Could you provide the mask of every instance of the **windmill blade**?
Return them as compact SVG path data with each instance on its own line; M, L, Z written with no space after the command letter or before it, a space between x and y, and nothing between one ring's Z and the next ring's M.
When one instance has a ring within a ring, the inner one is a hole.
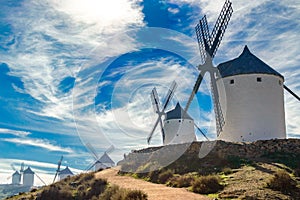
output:
M18 171L15 167L13 163L10 164L11 168L15 171Z
M210 45L211 47L210 41L210 37L207 20L206 15L199 21L200 22L196 25L195 30L199 47L201 59L203 61L200 63L204 63L206 59L206 52L209 52L210 50Z
M160 123L162 133L163 143L165 139L165 133L163 127L163 125L161 117L164 113L164 112L168 105L174 95L175 91L177 87L177 83L174 81L173 81L170 88L169 89L164 102L162 110L160 111L159 107L156 108L157 111L158 109L158 117L147 139L147 142L149 145L151 140L158 123ZM155 98L158 103L158 97L156 89L154 88L152 91L151 96L154 100L155 106L159 104L157 103L155 103Z
M105 153L109 153L115 150L115 146L113 145L111 145L105 152Z
M23 173L24 171L24 162L22 162L20 166L20 173Z
M165 134L162 121L161 116L161 112L159 108L159 101L157 92L156 88L153 88L152 93L151 91L151 96L152 104L154 108L154 111L159 114L159 121L161 129L163 142L164 142L165 138ZM148 143L150 142L151 138L150 139ZM152 138L152 135L151 136Z
M214 57L216 53L222 39L233 12L232 5L232 3L228 0L226 0L226 1L217 20L211 35L211 47L209 52L212 58Z
M61 156L60 160L58 162L58 166L54 177L53 182L54 183L57 176L60 171L60 167L63 159L63 156Z
M153 107L155 113L159 113L160 111L160 107L159 109L160 103L158 97L157 91L155 87L154 87L151 92L151 99Z
M47 185L40 177L40 175L39 177L35 171L35 173L36 177L45 185Z
M158 124L161 119L161 116L159 115L150 133L147 139L147 143L150 144L150 142L154 133L155 130Z
M299 101L300 101L300 97L296 94L289 88L285 85L284 84L284 89L285 89L293 96Z
M162 138L164 144L165 138L165 134L163 125L161 117L159 117L160 127L161 125Z
M199 88L204 76L206 72L206 70L202 70L200 73L194 86L191 94L186 105L184 110L185 112L186 114L192 101Z
M195 122L194 125L199 131L207 140L208 141L210 141L206 135L204 133L197 125Z
M85 171L88 171L92 169L96 164L98 160L94 162L85 169Z
M223 115L221 107L219 100L219 95L217 86L216 82L215 75L214 73L210 73L211 82L212 92L213 101L214 105L214 109L216 121L217 136L219 136L220 133L223 129L224 124L225 126L225 121Z
M94 148L90 143L86 143L86 146L93 155L97 161L98 159L99 161L99 157L98 154L97 154L95 149Z
M172 98L177 87L177 83L174 81L173 81L170 88L169 89L164 102L163 105L162 111L160 112L164 112L164 111L167 107Z

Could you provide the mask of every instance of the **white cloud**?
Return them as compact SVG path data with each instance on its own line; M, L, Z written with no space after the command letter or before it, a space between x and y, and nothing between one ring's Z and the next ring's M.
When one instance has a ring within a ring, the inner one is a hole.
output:
M25 131L14 130L10 129L0 128L0 134L10 134L21 137L25 137L31 134L31 132Z
M41 102L42 108L36 107L30 111L34 114L51 117L59 119L72 119L72 102L71 93L61 93L59 90L59 85L62 80L68 76L74 77L81 67L90 66L102 62L111 56L132 50L135 46L134 41L126 35L127 27L143 27L143 15L139 6L139 1L123 0L111 0L102 1L90 0L86 1L80 0L74 1L46 1L42 2L30 1L23 2L20 7L13 8L7 6L5 20L12 25L13 36L16 42L8 47L8 53L2 56L2 62L6 62L9 66L11 71L10 74L14 76L20 77L25 86L23 92L29 94L35 99ZM19 88L14 87L16 91L20 92Z
M50 143L50 141L43 139L33 139L15 138L5 138L7 139L2 139L2 141L13 143L19 145L25 145L39 147L45 149L49 151L56 151L69 153L73 153L73 150L69 148L66 148L55 145Z

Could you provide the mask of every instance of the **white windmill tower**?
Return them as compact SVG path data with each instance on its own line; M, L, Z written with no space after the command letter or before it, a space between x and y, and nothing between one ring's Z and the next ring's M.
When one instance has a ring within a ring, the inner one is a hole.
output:
M184 111L178 102L175 107L175 108L168 111L165 111L173 96L177 87L175 80L169 89L164 102L162 108L160 108L160 103L157 92L156 88L153 88L151 95L152 104L155 112L159 115L148 137L148 145L152 138L154 132L159 122L161 129L163 145L173 144L190 143L196 140L194 125L199 130L204 137L208 140L206 136L194 122L193 118L189 114ZM162 116L164 116L164 120L162 120Z
M34 182L34 174L35 174L31 169L29 166L25 171L24 169L23 176L23 185L25 186L29 186L29 187L33 186Z
M10 165L13 170L16 171L12 174L13 175L7 178L8 179L12 178L12 184L15 185L21 184L22 175L24 170L24 163L21 163L20 171L19 171L15 168L14 164L12 164Z
M21 182L21 174L17 171L15 171L12 176L12 184L15 185L19 185Z
M74 176L73 172L70 170L68 166L66 166L66 168L62 170L58 173L59 180L61 180L68 177Z
M101 157L99 157L92 145L89 143L86 144L86 145L89 150L90 150L94 157L96 161L90 166L86 169L89 170L93 168L94 168L94 171L102 170L105 169L110 168L115 166L115 162L112 160L108 154L109 153L113 151L115 149L113 145L112 145L105 151Z
M218 65L218 69L220 73L221 78L217 80L217 84L223 83L225 88L225 93L220 93L220 104L227 107L226 119L226 123L221 133L218 138L219 140L234 141L245 141L250 142L258 140L281 139L286 138L285 116L284 101L284 88L297 98L297 96L283 84L284 80L283 76L251 53L246 45L240 56L234 59Z

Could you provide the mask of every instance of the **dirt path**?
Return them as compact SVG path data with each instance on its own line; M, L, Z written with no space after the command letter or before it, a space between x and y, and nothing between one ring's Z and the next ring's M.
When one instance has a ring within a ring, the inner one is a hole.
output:
M148 194L148 199L151 200L203 200L207 200L211 198L208 198L208 197L190 192L183 188L173 188L160 184L156 184L137 179L127 176L118 176L117 173L120 170L117 168L113 168L111 169L103 170L103 171L96 173L96 177L99 178L105 178L111 183L117 185L122 188L133 189L138 189L143 191Z

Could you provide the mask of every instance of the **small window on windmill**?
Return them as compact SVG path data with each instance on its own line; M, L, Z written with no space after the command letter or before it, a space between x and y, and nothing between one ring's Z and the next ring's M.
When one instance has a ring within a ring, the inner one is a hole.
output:
M230 82L230 84L234 84L234 79L231 79Z
M169 121L166 122L169 123Z
M178 121L181 122L181 120Z
M281 86L282 85L282 81L280 79L279 81L279 85Z
M257 82L262 82L262 78L261 77L257 77Z

